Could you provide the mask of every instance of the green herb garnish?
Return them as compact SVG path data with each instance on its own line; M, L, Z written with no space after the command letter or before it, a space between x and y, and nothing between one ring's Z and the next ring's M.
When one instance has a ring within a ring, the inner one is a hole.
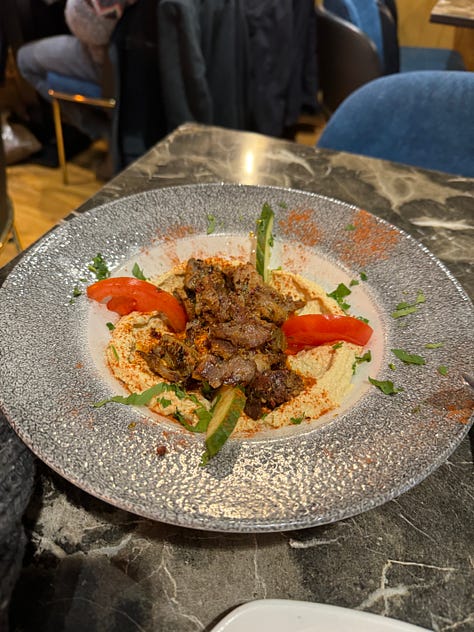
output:
M418 311L417 307L413 305L409 305L405 303L400 303L396 308L394 312L393 311L391 315L394 319L406 316L413 313Z
M170 385L164 383L160 383L151 387L140 393L132 393L127 396L123 396L117 395L94 404L94 407L98 408L108 403L118 403L126 405L134 405L138 406L142 405L145 406L149 404L154 397L156 397L170 389Z
M112 331L115 329L115 325L113 323L109 322L107 322L106 325L109 330Z
M356 356L356 362L359 364L365 362L371 362L372 358L371 352L372 351L368 350L361 356Z
M110 276L110 272L106 263L102 255L99 252L93 259L91 263L88 265L88 269L95 274L97 280L102 280L107 278Z
M446 366L442 365L439 365L437 369L438 373L443 376L446 376L448 372L448 368Z
M139 265L135 263L132 269L132 275L136 278L140 280L146 281L147 279Z
M394 386L393 382L389 380L381 381L377 380L373 378L369 377L369 382L375 386L385 394L388 395L392 395L400 392L404 390L403 388L398 388Z
M411 303L404 301L400 303L396 306L395 311L390 315L394 318L398 318L403 317L418 311L418 306L426 301L426 298L423 292L419 290L416 297L414 302Z
M406 364L411 364L422 365L426 364L425 359L421 356L415 354L411 354L402 349L391 349L392 353L400 360Z
M444 343L442 342L438 343L429 343L425 344L425 348L428 349L436 349L440 348L444 346Z
M157 398L157 403L158 403L164 408L166 408L172 404L172 401L164 397L160 397L162 398Z
M179 400L188 399L197 404L197 408L193 411L196 415L199 422L195 425L188 423L180 411L176 410L171 415L189 431L198 433L206 431L212 413L206 409L195 395L186 393L182 388L175 384L159 383L147 389L140 393L132 393L127 396L122 396L118 395L94 404L94 407L98 408L110 403L117 403L125 405L148 406L153 399L157 397L157 403L166 408L172 404L172 400L159 396L170 391L174 393Z
M207 234L211 234L215 231L216 227L216 220L214 215L208 213L207 217L208 223L207 230Z
M297 417L292 417L290 418L290 422L295 425L300 425L305 418L305 415L302 415Z
M346 225L345 230L351 231L356 230L356 226L350 223Z
M368 277L367 276L366 272L365 271L361 271L359 275L361 280L364 281L366 281Z
M351 294L351 290L344 284L341 282L333 292L326 294L335 300L344 311L346 311L350 308L349 304L344 301L345 297Z

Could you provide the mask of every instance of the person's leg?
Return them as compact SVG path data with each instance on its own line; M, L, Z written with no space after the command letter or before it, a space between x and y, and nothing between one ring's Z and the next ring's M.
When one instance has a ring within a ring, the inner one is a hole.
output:
M17 65L21 74L45 99L49 101L48 88L46 78L48 72L53 72L98 83L100 83L102 68L93 61L85 46L75 37L71 35L58 35L29 43L22 46L17 52Z
M45 100L51 101L48 93L47 72L53 72L101 84L102 78L102 67L93 61L85 46L75 37L71 35L59 35L39 40L26 44L19 49L17 55L17 65L21 74L37 91ZM91 107L67 102L62 102L61 107L64 120L73 125L89 136L94 139L107 135L109 126L106 114Z

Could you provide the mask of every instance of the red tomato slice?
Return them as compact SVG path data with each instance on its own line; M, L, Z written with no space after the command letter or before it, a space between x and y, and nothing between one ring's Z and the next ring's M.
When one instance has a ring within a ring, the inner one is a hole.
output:
M364 346L369 340L373 332L372 328L364 322L354 317L342 315L320 314L307 314L288 318L282 326L288 345L287 352L291 355L303 349L339 341L345 341Z
M105 301L109 310L114 311L122 316L135 311L147 312L156 311L162 312L166 317L173 331L183 331L186 325L187 317L184 309L180 302L171 294L158 288L151 283L131 277L113 277L98 281L87 288L87 296L92 299L101 302Z

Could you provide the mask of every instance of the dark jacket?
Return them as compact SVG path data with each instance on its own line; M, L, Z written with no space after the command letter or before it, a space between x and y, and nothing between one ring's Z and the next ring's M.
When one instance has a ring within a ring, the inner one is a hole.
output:
M316 106L317 81L316 66L315 19L312 0L139 0L137 4L128 8L113 35L110 52L115 65L119 107L117 111L116 131L124 166L140 155L155 142L184 122L194 121L236 129L250 130L280 137L288 126L294 125L302 110L312 103Z

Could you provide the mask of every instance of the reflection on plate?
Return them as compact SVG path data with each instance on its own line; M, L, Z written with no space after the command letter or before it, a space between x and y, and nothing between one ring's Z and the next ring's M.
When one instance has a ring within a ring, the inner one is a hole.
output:
M254 631L265 632L392 632L427 632L426 629L390 618L368 613L330 605L297 601L279 600L256 600L235 609L213 628L211 632L250 632Z
M472 412L472 396L462 376L474 373L473 310L464 292L441 264L418 243L394 227L357 208L312 194L277 188L215 184L159 189L118 200L87 212L58 227L32 248L9 276L0 292L0 404L19 435L41 459L73 483L107 502L152 519L201 529L250 532L297 529L335 521L384 503L421 481L447 458L467 432ZM135 261L154 274L193 254L224 253L245 258L251 255L251 233L264 201L272 205L276 213L272 267L282 266L314 279L330 292L339 283L359 280L350 297L351 313L368 317L377 332L371 344L373 361L357 369L353 390L338 415L270 435L230 440L222 451L205 469L199 465L204 440L168 422L160 423L137 409L114 404L97 409L92 404L121 391L103 367L101 351L90 349L104 343L107 334L102 315L91 308L84 294L71 301L75 286L84 287L95 279L86 267L95 255L101 252L114 272L129 273ZM391 352L393 348L424 356L425 366L401 363ZM389 396L369 384L368 377L392 381L401 391ZM416 306L410 315L395 319L391 315L401 301Z

